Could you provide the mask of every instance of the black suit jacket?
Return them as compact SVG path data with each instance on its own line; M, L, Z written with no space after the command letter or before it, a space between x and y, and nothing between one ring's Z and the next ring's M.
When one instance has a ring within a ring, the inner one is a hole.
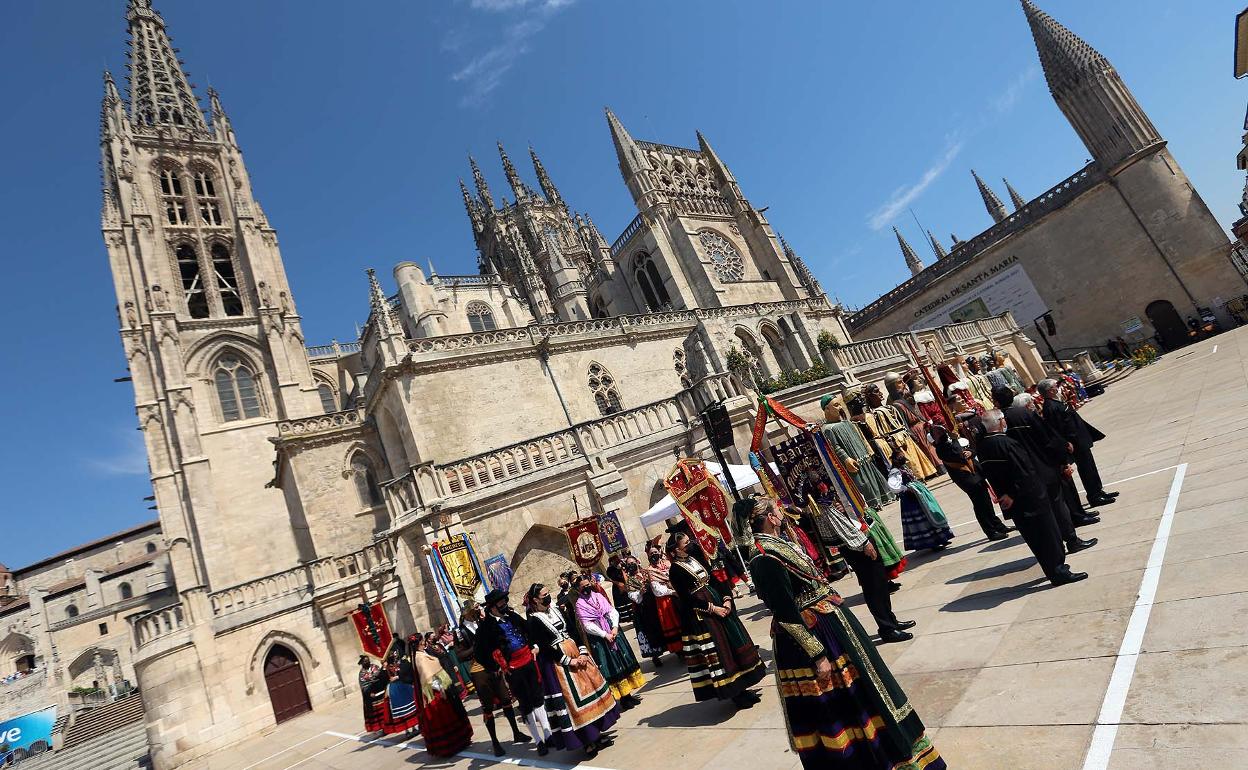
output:
M1089 424L1074 410L1065 401L1050 399L1044 402L1042 409L1045 420L1057 434L1077 448L1084 449L1091 448L1094 443L1104 438L1104 435Z
M1066 440L1035 412L1022 406L1009 408L1004 411L1009 435L1018 442L1031 454L1038 471L1045 483L1052 484L1060 480L1060 468L1070 463L1072 459L1066 448Z
M1031 452L1018 441L1004 433L986 435L979 443L978 452L981 470L997 494L1008 496L1013 499L1013 505L1005 511L1009 518L1035 516L1046 510L1048 505L1045 486Z

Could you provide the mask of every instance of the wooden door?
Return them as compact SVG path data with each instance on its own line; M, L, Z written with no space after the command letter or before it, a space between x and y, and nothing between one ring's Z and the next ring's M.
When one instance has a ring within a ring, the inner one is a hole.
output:
M265 679L277 724L312 709L298 658L287 648L281 645L274 645L266 656L264 668Z
M1164 300L1159 300L1151 303L1146 307L1146 315L1156 331L1159 340L1163 348L1167 350L1174 350L1189 343L1188 329L1180 315L1171 302Z

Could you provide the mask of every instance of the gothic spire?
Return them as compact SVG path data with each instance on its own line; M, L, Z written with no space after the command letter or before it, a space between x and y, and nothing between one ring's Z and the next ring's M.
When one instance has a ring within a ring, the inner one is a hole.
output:
M989 214L990 214L995 222L1000 222L1008 217L1008 213L1003 203L991 188L980 178L976 172L972 168L972 174L975 180L983 201Z
M1002 180L1005 186L1016 212L1025 206L1027 202L1010 184L1007 179L1003 178Z
M820 284L803 260L796 253L782 236L778 236L783 252L793 267L799 281L808 291L813 296L822 295L822 290Z
M924 265L916 252L904 238L896 226L894 226L893 230L903 254L907 266L910 270L912 275L916 275L924 269Z
M962 242L955 233L951 233L951 242L954 248L955 248Z
M938 259L945 259L949 254L937 238L928 230L927 233L929 240Z
M1113 70L1107 59L1079 37L1041 10L1030 0L1022 0L1022 5L1030 27L1047 83L1054 97L1059 99L1067 92L1075 88L1085 75Z
M391 312L388 300L377 279L374 268L367 268L369 284L370 307L372 319L376 323L379 336L384 337L399 333L397 323Z
M461 177L459 184L465 207L475 232L482 230L483 224L479 208Z
M644 169L649 165L640 152L635 141L616 116L609 108L604 108L621 169L627 182L632 175Z
M101 103L100 126L100 135L101 141L106 141L112 137L115 132L123 130L127 120L124 110L124 105L122 101L111 72L104 70L104 92Z
M162 17L151 6L151 0L130 0L127 15L130 36L128 43L131 118L137 127L174 126L203 131L207 130L203 114L196 99L191 85L168 35Z
M473 157L469 154L469 160L476 189L481 200L490 210L494 210L494 202L487 183Z
M233 134L231 122L221 103L218 92L210 86L207 91L212 129L215 137L219 140L233 144Z
M515 195L517 201L527 197L529 191L526 185L520 177L516 169L510 160L505 150L501 141L497 141L497 146L505 174L509 184Z
M541 188L546 198L552 202L559 203L562 199L557 189L545 169L533 147L530 144L529 149L530 156Z

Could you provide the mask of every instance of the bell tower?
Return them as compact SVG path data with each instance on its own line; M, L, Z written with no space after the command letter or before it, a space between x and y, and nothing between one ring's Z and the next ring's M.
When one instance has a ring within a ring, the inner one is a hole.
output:
M276 420L309 415L320 411L301 329L274 232L255 198L234 130L216 92L208 90L210 121L206 119L162 19L149 0L130 0L126 15L129 33L128 104L107 72L101 111L102 231L114 279L122 342L130 369L140 427L145 436L152 482L179 589L224 587L295 564L300 557L281 492L264 488L272 476L270 437L276 435ZM246 511L226 505L246 501Z

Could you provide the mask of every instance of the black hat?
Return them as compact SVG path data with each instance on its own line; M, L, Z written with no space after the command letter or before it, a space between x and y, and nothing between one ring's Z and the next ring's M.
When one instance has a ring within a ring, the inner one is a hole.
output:
M500 601L508 598L509 596L508 592L497 589L493 589L484 597L483 606L490 607Z

